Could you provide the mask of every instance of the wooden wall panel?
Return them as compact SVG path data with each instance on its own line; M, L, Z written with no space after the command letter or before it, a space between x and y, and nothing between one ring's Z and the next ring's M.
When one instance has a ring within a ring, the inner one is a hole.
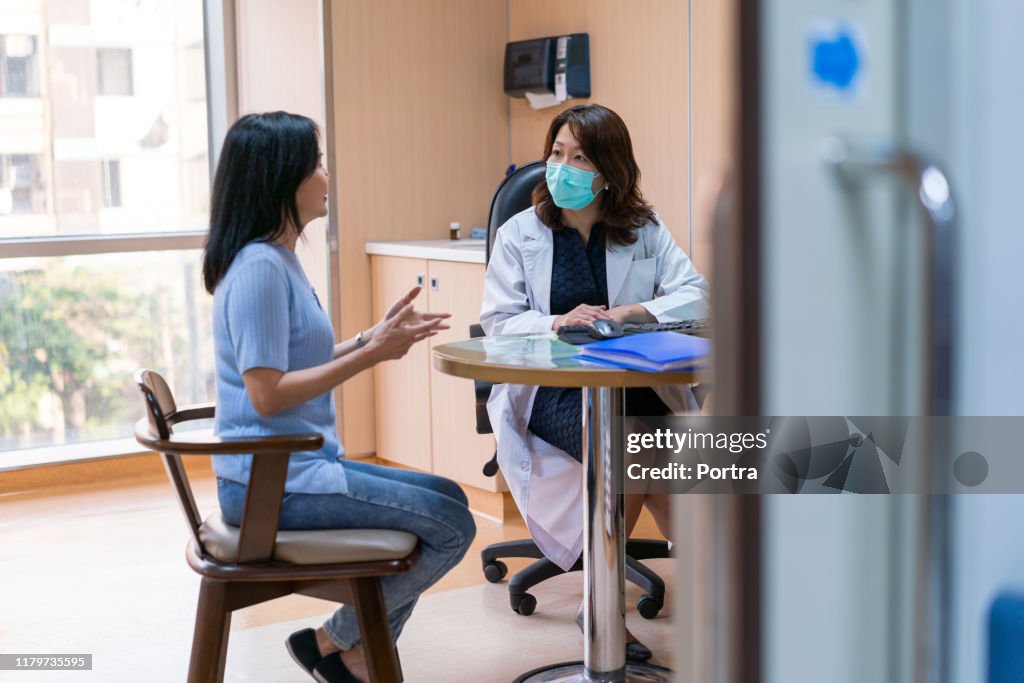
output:
M691 255L700 270L710 276L712 232L714 205L732 167L737 79L735 71L733 28L736 20L733 0L694 0L692 8L693 41L692 50L692 131L694 226L693 251Z
M734 156L736 113L735 31L737 25L736 0L693 0L691 20L692 133L693 181L693 245L691 254L697 267L715 283L711 272L714 204L727 178ZM679 558L673 596L673 611L678 624L684 624L676 633L677 673L679 680L696 681L714 680L722 675L714 655L716 635L721 631L714 595L715 576L719 573L714 561L721 540L715 534L721 515L720 504L711 496L679 496L674 499L673 528L678 537L677 544L689 550Z
M259 0L236 0L236 25L239 114L283 110L313 118L324 132L323 54L320 49L320 21L318 0L292 0L286 4ZM327 268L326 220L318 219L307 225L303 239L297 246L297 252L311 282L325 302L329 290Z
M426 3L403 0L324 0L331 33L328 41L333 102L333 182L340 249L336 277L340 285L340 301L336 303L343 336L349 337L372 324L369 284L369 259L362 248L366 240L444 238L450 221L460 221L463 226L484 225L489 200L508 163L508 103L501 86L503 51L506 38L506 0L432 0ZM371 373L366 373L344 384L342 406L342 436L350 455L373 452L374 417Z
M432 0L429 4L391 0L323 0L328 23L328 95L333 98L331 147L340 253L333 274L342 287L333 309L346 338L371 324L369 289L353 284L370 282L368 257L362 251L366 240L442 238L450 221L459 220L465 227L484 224L489 200L508 162L519 164L539 157L548 124L559 107L533 111L524 100L506 98L500 89L504 42L586 30L591 36L592 101L617 110L629 127L642 173L642 190L702 271L710 268L710 205L725 165L723 108L727 89L720 80L729 53L720 39L727 17L716 0L693 0L694 214L691 222L688 3L671 0L564 0ZM341 404L345 444L352 455L374 451L372 383L369 374L346 383Z
M540 157L549 122L562 108L583 102L601 103L619 113L629 129L642 176L641 189L686 251L690 248L689 213L688 84L687 64L688 3L675 0L565 0L556 4L545 0L509 0L509 37L511 41L584 31L590 34L592 96L589 100L571 100L564 105L534 111L524 99L512 98L510 108L512 162L520 164Z

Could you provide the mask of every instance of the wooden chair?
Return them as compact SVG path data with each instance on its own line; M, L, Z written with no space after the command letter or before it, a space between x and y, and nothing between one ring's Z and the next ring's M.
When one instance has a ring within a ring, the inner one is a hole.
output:
M143 369L134 374L146 402L147 417L137 422L135 434L139 443L160 454L191 533L186 558L191 568L202 576L188 676L189 683L223 681L230 622L232 611L296 592L354 606L372 681L396 683L403 679L385 608L379 577L408 571L420 557L417 536L401 531L365 529L347 530L278 531L278 525L289 456L293 452L315 450L324 442L320 433L232 439L212 437L209 431L174 434L173 428L185 422L213 418L214 405L177 407L166 381L155 371ZM202 520L181 458L187 455L254 455L241 528L229 526L218 511Z

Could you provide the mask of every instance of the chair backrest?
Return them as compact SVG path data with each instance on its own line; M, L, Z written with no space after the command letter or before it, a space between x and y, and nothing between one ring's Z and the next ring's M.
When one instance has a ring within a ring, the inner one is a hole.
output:
M498 230L508 219L532 205L532 192L540 182L544 181L546 165L541 161L534 161L523 165L507 176L498 187L492 199L489 212L485 262L489 262L490 255ZM474 379L476 430L479 435L493 432L486 409L486 403L491 391L492 383ZM482 327L478 324L472 324L469 331L472 338L485 336Z
M168 439L174 429L167 419L176 412L177 406L169 386L160 374L148 369L139 369L135 375L135 380L143 394L147 409L146 413L151 429L162 439Z
M503 180L493 196L488 217L488 223L485 262L488 262L497 231L509 218L532 205L532 192L539 183L544 181L546 165L541 161L534 161L521 166Z
M273 555L290 454L297 452L316 451L323 446L324 436L318 433L291 434L250 437L219 437L197 432L175 437L173 430L176 425L213 418L216 410L212 404L177 407L167 383L153 370L139 370L134 377L145 399L147 418L136 424L136 441L161 455L200 555L207 555L198 531L202 522L181 456L253 455L239 533L237 564L269 562Z
M135 380L143 395L146 408L146 416L153 434L164 440L171 438L177 407L172 392L164 378L157 372L147 369L140 369L135 374ZM193 539L199 549L203 548L199 535L199 527L203 522L180 454L160 452L160 455L167 474L177 494L179 505L189 527Z

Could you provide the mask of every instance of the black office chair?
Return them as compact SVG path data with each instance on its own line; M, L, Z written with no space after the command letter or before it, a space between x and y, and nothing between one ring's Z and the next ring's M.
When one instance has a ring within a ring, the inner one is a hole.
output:
M523 616L532 614L536 606L536 598L526 591L551 577L564 573L562 569L543 555L532 539L493 543L481 551L484 575L492 583L500 582L507 574L509 567L499 559L511 557L536 558L534 562L514 575L509 582L509 596L512 609ZM512 216L532 205L532 191L545 177L545 163L536 161L521 166L503 180L493 197L489 213L485 261L489 261L497 230ZM644 593L636 605L638 612L647 619L655 618L664 604L664 582L659 576L638 560L669 557L668 544L664 541L632 539L626 543L626 578L643 589ZM474 382L476 395L476 429L479 434L493 433L486 409L486 405L493 384L479 380ZM483 468L485 476L495 476L499 469L496 452ZM483 327L476 323L470 327L470 337L484 337ZM582 570L581 558L569 571Z

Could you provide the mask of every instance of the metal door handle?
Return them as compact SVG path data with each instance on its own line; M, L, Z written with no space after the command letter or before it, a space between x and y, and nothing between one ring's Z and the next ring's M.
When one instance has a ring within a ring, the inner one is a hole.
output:
M435 276L430 278L430 287L431 291L439 291L439 278Z
M949 182L943 171L903 145L885 144L868 147L854 146L841 137L831 137L822 142L821 156L832 167L845 187L853 187L880 171L897 174L913 190L923 218L925 247L928 256L924 267L928 301L926 312L930 340L925 340L925 378L928 415L945 416L952 414L953 389L954 309L954 277L953 251L956 243L955 207ZM915 586L914 609L916 625L927 634L915 644L914 680L941 682L951 680L948 650L942 645L950 641L950 600L952 577L950 540L952 517L948 495L923 495L917 503L920 520L915 535L918 581ZM926 434L920 447L923 453L921 477L928 488L943 479L945 473L938 471L930 454L935 446Z
M416 279L416 284L421 287L424 285L425 280L425 276L422 274L417 274Z
M864 182L868 176L880 172L895 173L913 189L923 218L926 258L925 275L928 298L926 310L929 339L924 350L927 411L929 415L942 416L951 415L953 406L953 353L955 341L955 316L953 251L956 244L956 213L950 184L945 173L937 166L928 162L915 152L899 144L880 144L872 146L856 146L841 136L825 138L821 147L821 157L832 167L843 186L852 187Z

